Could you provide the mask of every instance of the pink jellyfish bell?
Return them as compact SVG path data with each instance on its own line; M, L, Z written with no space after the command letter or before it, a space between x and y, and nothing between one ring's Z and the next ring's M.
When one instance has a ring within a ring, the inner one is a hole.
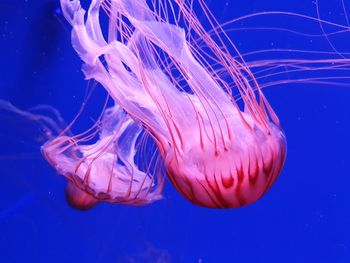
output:
M221 26L215 26L215 21L202 0L198 1L213 27L213 36L207 33L192 10L193 1L176 0L174 4L170 1L154 0L147 4L146 0L92 0L86 17L78 1L61 0L62 8L67 19L73 27L72 36L72 45L85 64L83 70L88 79L94 79L101 83L114 100L135 120L143 125L154 140L163 159L168 178L179 192L186 198L195 204L206 207L225 208L239 207L256 201L269 189L281 171L286 155L286 142L277 117L264 96L256 80L237 51L236 59L229 53L229 49L235 50L233 43L226 47L223 37L225 33L219 30ZM99 20L101 6L109 16L108 41L103 36Z

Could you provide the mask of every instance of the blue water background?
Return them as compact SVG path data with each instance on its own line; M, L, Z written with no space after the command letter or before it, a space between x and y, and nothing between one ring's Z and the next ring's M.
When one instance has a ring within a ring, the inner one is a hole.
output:
M0 262L203 262L207 263L228 262L350 262L350 156L349 152L350 106L350 86L344 87L297 84L273 87L265 90L267 97L280 118L288 140L288 154L286 163L280 177L269 192L255 204L238 209L224 210L206 209L192 205L178 194L167 181L163 200L149 206L142 207L102 204L87 212L79 212L68 206L64 197L65 179L56 173L40 155L39 147L26 132L25 128L13 120L11 125L6 122L1 122L0 179ZM17 106L24 109L40 104L48 104L58 109L66 120L71 120L77 112L81 104L87 84L80 70L81 62L71 47L69 29L61 15L57 1L0 0L0 99L8 100ZM233 0L221 1L208 1L211 10L222 22L253 12L279 10L315 15L314 1ZM230 34L242 52L268 48L272 46L321 50L331 50L326 41L312 41L306 37L291 36L287 39L288 34L265 31L258 33L239 32ZM263 18L265 25L271 24L297 27L306 32L320 32L316 24L272 16ZM345 24L340 1L320 1L323 14L329 19ZM342 35L333 39L340 50L350 52L350 42ZM241 25L260 26L260 19Z

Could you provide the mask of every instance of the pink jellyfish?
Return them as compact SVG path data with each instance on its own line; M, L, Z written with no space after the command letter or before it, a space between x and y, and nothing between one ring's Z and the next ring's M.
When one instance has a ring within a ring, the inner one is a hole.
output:
M213 36L207 33L192 10L192 1L175 0L173 5L170 1L150 1L149 5L145 0L92 0L85 20L85 13L78 0L61 0L62 10L67 20L72 26L72 45L84 63L83 71L87 79L93 79L99 82L118 105L128 113L123 118L131 118L126 127L117 110L107 111L108 117L124 127L111 126L107 134L101 133L100 141L91 146L81 146L70 138L58 138L44 146L44 154L53 166L80 188L76 195L89 196L88 204L99 198L106 199L105 192L120 196L122 191L128 199L116 199L129 203L130 196L136 198L136 204L143 203L136 196L141 193L146 201L159 198L159 188L154 188L154 177L138 173L130 180L130 170L114 169L119 152L115 148L116 141L122 143L120 135L131 127L141 125L156 144L163 160L167 176L176 189L188 200L200 206L218 208L232 208L249 204L259 199L272 185L280 173L286 157L286 139L280 127L278 118L264 96L252 73L241 57L235 58L229 53L229 48L235 49L234 45L226 46L218 26L202 0L198 2L215 30ZM105 10L109 18L108 35L106 40L99 21L100 8ZM125 157L134 169L133 154L129 153ZM133 144L138 133L132 133ZM120 175L114 175L111 170L119 171ZM145 182L139 178L147 178Z
M95 136L95 132L89 133L89 130L81 134L74 136L68 136L67 132L63 132L53 140L49 140L42 148L43 155L55 169L69 180L66 190L67 201L75 208L82 210L90 209L100 201L105 201L113 203L122 203L132 205L141 205L150 203L161 198L161 193L163 185L163 181L160 172L155 169L150 170L151 164L143 169L135 161L135 157L138 151L142 151L145 142L142 130L119 106L116 105L105 110L99 125L99 139L93 143L88 143ZM149 163L158 162L154 155ZM150 172L154 172L155 176Z

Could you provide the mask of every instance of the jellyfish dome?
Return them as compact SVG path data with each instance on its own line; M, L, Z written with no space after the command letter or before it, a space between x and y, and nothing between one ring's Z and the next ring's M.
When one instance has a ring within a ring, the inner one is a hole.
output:
M203 1L199 1L200 6L212 26L212 33L208 33L194 13L191 1L101 0L92 0L86 15L79 1L60 0L64 15L72 27L72 45L84 63L83 71L87 79L93 79L99 82L118 105L127 112L131 119L143 127L156 144L163 160L167 176L176 189L188 200L200 206L218 208L233 208L249 204L257 200L269 189L280 173L286 156L286 139L280 127L278 118L264 96L256 80L234 45L220 28ZM108 16L108 37L105 38L99 16L103 9ZM69 167L72 160L62 159L54 162L61 167ZM98 187L100 175L96 174L96 185ZM104 152L115 151L110 145ZM120 117L111 113L110 118L119 119ZM99 154L95 147L92 156ZM92 150L84 148L84 154ZM48 156L49 160L56 159Z

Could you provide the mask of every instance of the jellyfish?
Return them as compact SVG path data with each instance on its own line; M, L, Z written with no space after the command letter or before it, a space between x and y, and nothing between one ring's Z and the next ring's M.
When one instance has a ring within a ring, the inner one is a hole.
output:
M163 178L158 155L153 151L142 128L136 123L117 105L109 107L105 106L100 117L95 122L92 127L79 134L73 135L71 129L80 113L68 126L56 109L48 105L41 105L25 110L20 109L7 101L0 100L0 119L4 124L0 129L4 135L2 139L21 145L13 148L20 148L20 154L17 152L9 156L0 156L4 158L19 157L21 153L26 156L23 144L28 144L32 151L37 145L41 145L42 154L55 169L68 180L66 188L66 199L71 206L79 210L86 210L92 208L101 201L133 205L143 205L151 203L162 198ZM142 154L150 157L143 157ZM84 109L84 104L80 111Z
M84 64L82 69L87 79L99 82L124 113L122 119L117 110L107 111L108 119L122 125L125 129L112 125L107 133L102 132L98 143L84 147L69 138L58 138L43 147L44 155L59 172L81 187L78 196L89 196L88 203L93 203L95 199L114 199L104 194L109 191L111 182L124 168L113 169L117 164L114 160L119 154L114 145L122 143L122 134L135 127L141 127L156 144L168 178L175 188L189 201L200 206L214 208L236 208L255 202L268 191L280 173L286 157L286 139L277 117L243 58L232 56L219 33L214 30L214 36L207 33L194 13L190 2L177 0L172 3L138 0L92 0L86 15L79 1L61 0L63 14L72 27L72 45ZM118 179L112 184L117 197L121 189L135 197L140 192L148 200L157 198L159 192L155 189L155 197L151 190L155 180L142 174L131 179L127 177ZM106 39L99 17L102 8L108 16L108 35ZM125 155L133 168L133 157L132 153ZM139 180L134 185L135 178L147 178L146 182ZM131 132L134 144L138 133ZM203 1L199 1L204 11L208 11ZM209 21L214 24L215 20L208 15ZM127 199L117 202L129 202L130 195ZM201 39L201 45L196 42L197 38ZM137 198L136 204L144 203ZM112 171L119 171L115 176ZM125 122L123 118L131 119Z
M163 185L162 174L156 170L151 170L151 164L158 159L155 154L147 161L151 163L142 169L142 161L138 165L135 160L138 150L145 154L142 150L146 143L145 137L141 127L130 118L117 104L104 110L97 131L89 132L95 128L96 124L90 129L78 135L72 135L65 131L61 132L58 136L46 142L42 147L42 152L44 156L53 167L62 175L68 179L68 183L66 187L66 199L71 206L79 210L87 210L93 207L101 201L123 204L136 205L141 205L148 204L160 199ZM96 136L96 132L98 132L98 139L93 142L90 141Z

